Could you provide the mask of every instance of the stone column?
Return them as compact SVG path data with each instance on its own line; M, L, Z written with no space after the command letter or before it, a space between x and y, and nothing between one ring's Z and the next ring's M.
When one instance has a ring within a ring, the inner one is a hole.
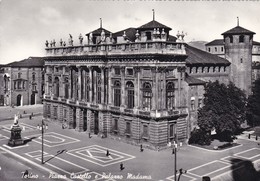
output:
M72 82L71 78L72 78L71 74L72 72L71 67L68 66L67 68L69 69L69 80L68 78L69 82L68 80L69 85L69 89L68 94L69 92L68 98L71 99L71 98L72 94L71 96L72 86L71 87L72 83L71 80Z
M83 131L83 112L80 108L76 108L76 130L80 132Z
M90 88L89 93L89 102L92 102L93 98L92 100L92 91L93 93L92 88L92 81L93 83L92 78L92 67L88 67L89 71L89 84Z
M126 95L125 91L126 93L125 88L125 67L120 67L121 71L121 75L122 73L121 78L121 96L122 94L121 99L121 106L126 107L126 102L125 99Z
M96 97L97 93L97 70L96 72L93 68L93 75L92 77L93 81L93 103L95 103L96 105L97 101L97 95Z
M140 67L134 67L134 71L136 76L135 77L135 85L134 83L135 87L134 88L135 95L134 99L135 98L134 102L135 104L135 108L140 109Z
M153 67L152 70L152 82L153 80L152 85L152 106L151 110L157 110L158 102L157 104L158 98L158 69L157 71L158 67Z
M81 96L82 91L81 86L82 88L82 67L80 66L76 67L78 68L78 80L76 88L77 86L78 88L77 92L78 90L78 100L81 101L82 99L82 94Z
M112 89L112 81L111 78L112 74L111 70L112 72L112 67L109 67L108 70L108 104L111 105L112 105L112 98L113 94Z
M105 68L103 65L101 68L100 66L101 72L101 104L105 104L105 74L104 76L105 72Z
M82 86L81 84L82 96L81 94L82 98L81 96L82 100L84 100L85 102L86 98L86 71L84 68L82 71Z
M92 111L88 109L87 112L87 129L88 127L87 132L93 132L93 115Z

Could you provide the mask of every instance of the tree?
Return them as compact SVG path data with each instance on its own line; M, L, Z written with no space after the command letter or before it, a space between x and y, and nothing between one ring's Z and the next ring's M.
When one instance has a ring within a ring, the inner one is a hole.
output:
M254 127L255 126L259 126L260 124L260 78L254 82L254 85L252 89L252 95L251 95L248 97L247 110L246 114L247 122L250 126Z
M221 84L217 81L215 82L209 82L205 87L204 102L204 106L198 110L198 126L204 131L208 133L215 129L217 134L220 139L227 141L231 141L236 132L240 129L240 125L245 121L246 106L246 97L244 93L232 83L230 83L226 86L225 84Z

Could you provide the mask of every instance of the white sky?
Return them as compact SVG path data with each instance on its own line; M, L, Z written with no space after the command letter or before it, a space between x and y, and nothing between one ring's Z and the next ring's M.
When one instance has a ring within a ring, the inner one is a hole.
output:
M186 42L193 41L212 41L213 39L222 38L221 34L237 25L237 15L240 20L240 26L255 32L254 41L260 42L260 0L250 1L228 1L220 0L198 1L194 2L185 0L181 1L173 0L101 0L4 0L0 0L0 65L14 61L19 61L30 56L44 56L45 41L55 39L58 45L60 38L67 41L69 37L69 33L73 35L74 42L78 42L78 37L81 32L84 35L100 27L99 17L103 19L103 27L108 30L114 32L131 27L138 27L152 20L152 9L155 9L155 20L163 24L172 28L171 35L176 35L178 30L186 32L189 36L185 37Z

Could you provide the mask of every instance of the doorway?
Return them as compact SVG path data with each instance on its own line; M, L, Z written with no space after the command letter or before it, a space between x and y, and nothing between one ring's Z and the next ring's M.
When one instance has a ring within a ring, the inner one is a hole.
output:
M20 93L17 97L17 106L21 106L22 102L22 97Z

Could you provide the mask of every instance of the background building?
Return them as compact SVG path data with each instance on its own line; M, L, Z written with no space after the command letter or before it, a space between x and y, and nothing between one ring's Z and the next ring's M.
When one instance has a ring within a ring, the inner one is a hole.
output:
M1 78L0 81L1 84L3 84L3 90L0 95L3 95L2 92L4 93L4 105L9 106L20 106L27 105L42 104L42 96L44 92L44 75L44 60L39 57L28 57L30 58L17 62L13 62L3 66L1 71L3 78ZM1 79L3 80L1 83Z

